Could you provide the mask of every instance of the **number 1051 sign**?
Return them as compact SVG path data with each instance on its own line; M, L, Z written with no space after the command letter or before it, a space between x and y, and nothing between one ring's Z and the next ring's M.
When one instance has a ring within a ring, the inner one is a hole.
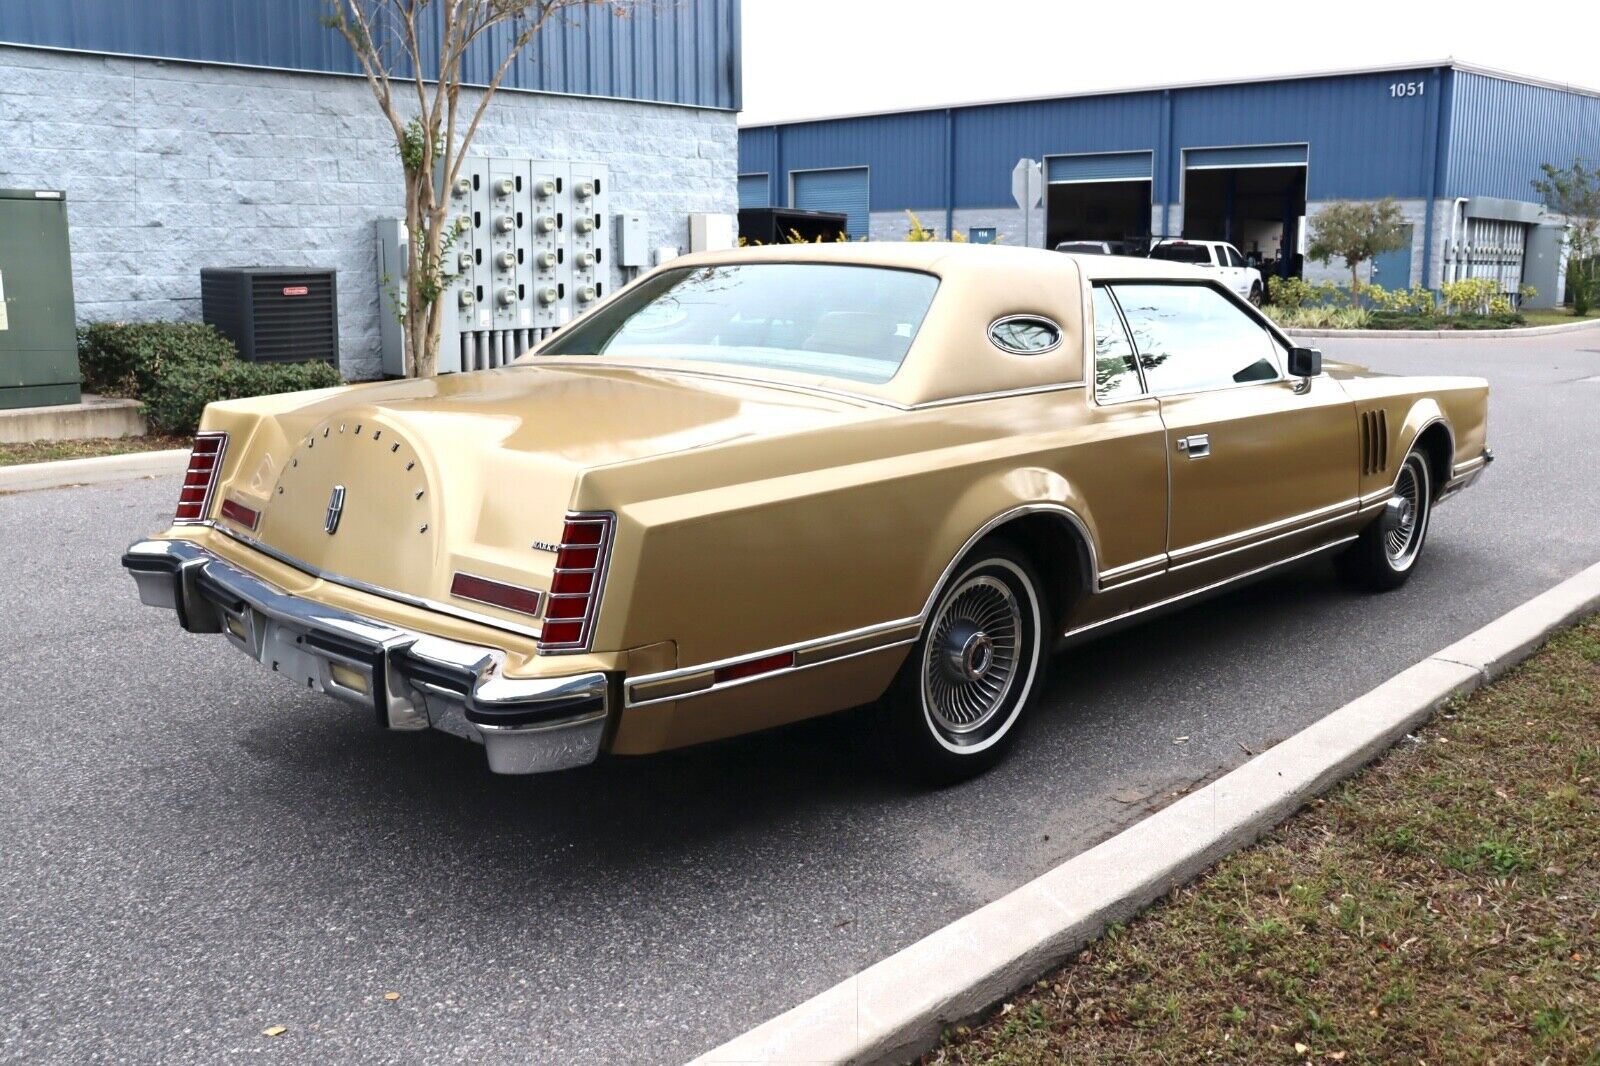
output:
M1397 98L1419 96L1423 95L1425 91L1425 81L1405 81L1392 83L1388 86L1391 98Z

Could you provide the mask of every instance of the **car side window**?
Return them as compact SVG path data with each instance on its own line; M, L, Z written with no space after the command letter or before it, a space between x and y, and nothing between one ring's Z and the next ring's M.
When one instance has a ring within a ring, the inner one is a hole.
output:
M1139 377L1134 349L1128 338L1119 315L1109 293L1104 287L1096 286L1093 290L1094 345L1094 383L1096 398L1100 403L1109 403L1139 395L1144 391Z
M1243 258L1237 250L1231 246L1227 246L1226 250L1228 263L1229 266L1237 268L1245 265Z
M1204 284L1150 283L1112 286L1124 314L1150 391L1156 394L1187 393L1280 379L1280 346L1266 328L1216 289Z

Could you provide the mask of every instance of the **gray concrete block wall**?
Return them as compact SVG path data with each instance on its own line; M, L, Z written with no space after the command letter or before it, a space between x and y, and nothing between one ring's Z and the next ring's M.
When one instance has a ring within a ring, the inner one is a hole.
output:
M956 209L953 214L954 231L965 236L973 228L995 228L998 242L1019 248L1025 244L1022 211L1012 206L1006 207ZM870 219L871 240L904 240L911 226L904 210L873 212ZM941 238L946 238L946 213L944 207L913 208L925 227L936 230ZM1043 247L1044 237L1042 207L1033 212L1031 242L1034 247Z
M1384 280L1384 287L1388 289L1407 288L1420 284L1436 287L1438 283L1441 249L1436 239L1431 263L1424 264L1424 246L1426 242L1426 200L1397 200L1405 219L1413 228L1412 256L1408 281L1403 286L1393 279ZM1335 258L1325 265L1307 257L1304 267L1304 279L1313 283L1328 281L1348 287L1350 272L1343 260ZM1308 247L1311 226L1317 214L1334 201L1308 202L1306 217ZM1360 268L1362 281L1369 280L1370 262ZM1436 202L1436 229L1438 224L1438 207Z
M379 374L379 299L373 221L403 211L402 187L393 138L364 81L353 78L41 51L0 46L0 186L66 190L78 320L199 319L199 270L207 266L276 265L335 268L338 272L341 368L351 380ZM737 132L733 113L653 104L505 92L496 96L473 144L474 154L599 161L611 167L610 211L645 215L651 245L687 248L689 212L736 212ZM613 264L611 286L623 280Z

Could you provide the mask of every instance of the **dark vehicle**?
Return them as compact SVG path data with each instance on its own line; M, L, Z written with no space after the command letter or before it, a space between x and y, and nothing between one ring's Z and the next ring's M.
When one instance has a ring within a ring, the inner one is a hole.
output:
M738 213L739 236L747 244L811 243L816 241L831 242L848 239L846 215L842 213L809 211L786 208L763 207L759 208L741 208Z

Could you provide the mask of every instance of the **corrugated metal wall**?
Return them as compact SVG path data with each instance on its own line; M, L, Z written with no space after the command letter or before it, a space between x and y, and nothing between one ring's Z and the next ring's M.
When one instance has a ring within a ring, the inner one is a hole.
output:
M1567 167L1576 158L1585 158L1592 165L1600 165L1600 96L1520 83L1466 71L1455 71L1450 121L1451 133L1445 166L1444 196L1492 196L1527 201L1539 200L1529 182L1540 176L1539 165L1545 162Z
M654 101L724 109L740 107L740 0L677 0L667 4L644 3L626 8L627 17L619 17L607 6L573 9L552 20L533 49L522 55L502 84L510 88ZM322 0L53 0L46 2L8 2L0 2L0 43L334 73L357 73L359 69L344 40L319 22L326 8ZM470 53L463 65L466 81L486 82L514 30L506 25Z
M1309 144L1308 198L1312 200L1379 197L1424 198L1430 195L1441 84L1436 71L1403 69L1379 73L1076 97L756 127L741 130L741 171L786 174L791 170L843 166L870 166L873 210L950 206L964 208L1010 206L1010 171L1016 160L1074 153L1144 151L1155 152L1155 202L1177 203L1184 150L1247 145ZM1417 95L1394 95L1391 85L1424 82L1430 87ZM774 186L781 197L786 183L780 179Z

